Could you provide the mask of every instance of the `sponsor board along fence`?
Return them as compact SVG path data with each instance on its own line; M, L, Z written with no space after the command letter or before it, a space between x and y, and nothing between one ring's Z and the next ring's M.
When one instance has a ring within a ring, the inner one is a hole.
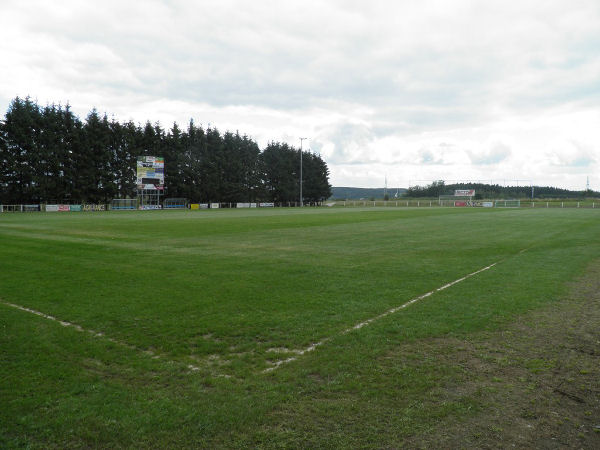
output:
M580 201L572 200L556 201L532 200L527 201L521 200L485 200L468 202L460 200L425 200L407 199L405 200L340 200L327 202L326 206L331 207L509 207L532 208L600 208L600 199Z
M329 201L323 204L311 206L344 207L436 207L489 207L534 208L600 208L600 199L581 201L566 200L562 201L523 201L517 202L512 200L478 201L467 202L459 200L450 201L407 199L409 200L347 200ZM109 204L16 204L4 205L0 204L0 213L19 212L83 212L117 210L121 210L124 208L116 208ZM263 202L251 203L247 202L227 203L214 203L190 203L186 205L177 205L178 208L185 208L191 210L220 209L295 207L300 207L299 202L285 202L281 203L271 202ZM138 209L151 210L162 209L154 204L151 208L146 207ZM310 207L305 203L303 207Z

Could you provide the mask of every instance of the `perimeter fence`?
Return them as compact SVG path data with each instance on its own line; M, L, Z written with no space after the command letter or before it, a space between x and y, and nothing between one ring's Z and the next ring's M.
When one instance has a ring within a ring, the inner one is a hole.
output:
M224 209L267 208L326 207L344 208L363 207L412 208L468 207L513 208L577 208L600 209L600 199L580 201L570 200L551 200L527 201L521 200L517 206L507 201L486 201L460 202L448 200L424 200L408 199L406 200L335 200L317 203L281 202L220 202L177 204L177 208L185 208L190 210ZM123 210L123 208L117 208L110 204L0 204L0 213L54 212L87 212L116 210ZM173 209L171 204L164 209Z
M424 200L408 199L406 200L338 200L326 202L326 206L333 207L432 207L491 207L545 208L600 208L600 199L580 201L570 200L561 201L559 200L520 200L518 206L505 200L480 200L469 203L450 200Z

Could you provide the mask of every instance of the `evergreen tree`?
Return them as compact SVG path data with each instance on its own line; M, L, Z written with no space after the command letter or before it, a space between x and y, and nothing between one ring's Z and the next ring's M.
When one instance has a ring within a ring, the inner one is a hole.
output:
M203 129L195 126L193 120L190 120L185 136L183 154L181 158L180 173L181 171L181 189L182 197L194 200L203 200L201 184L203 180L202 167L203 156L206 150L207 144L206 134Z
M165 159L165 184L167 188L167 192L165 195L169 197L186 197L186 190L183 185L183 171L185 155L185 151L187 136L181 131L175 122L165 138L165 144L163 147L162 155Z
M242 176L240 193L242 191L244 200L253 202L260 198L261 193L260 190L261 183L259 166L260 150L257 143L245 135L241 139L240 146L241 144Z
M262 177L266 196L268 200L275 202L295 202L299 201L299 169L300 159L299 152L285 143L271 142L267 146L261 155L260 162L261 160Z
M130 122L122 124L92 110L82 123L72 112L70 106L51 105L41 108L28 97L24 99L17 97L10 104L4 120L0 122L0 200L4 203L56 202L107 202L116 197L130 197L136 194L135 179L137 156L164 156L166 165L165 178L168 196L204 202L227 202L269 200L277 202L297 202L299 198L299 176L300 152L284 143L270 143L262 153L255 141L244 135L228 132L222 135L216 128L201 129L190 122L186 131L182 131L175 122L167 133L157 124L147 122L143 128ZM321 158L306 152L302 156L304 164L303 178L304 198L309 202L319 202L330 195L327 166Z
M65 159L64 148L62 141L63 137L62 122L62 108L51 105L42 109L41 114L41 123L38 146L38 156L37 161L33 162L39 200L47 201L51 199L58 201L64 199L65 193L62 166Z
M39 199L35 181L34 162L37 158L38 151L37 144L40 122L40 114L38 106L27 97L24 101L17 96L11 103L7 112L4 123L5 143L5 158L8 164L5 170L6 190L6 203L28 203Z
M143 153L143 134L141 128L137 126L131 121L130 121L121 126L120 132L121 134L121 147L118 156L120 163L117 177L119 190L118 197L123 198L134 197L136 194L136 185L137 157Z
M4 120L0 120L0 204L7 201L7 190L11 180L10 177L11 163L9 158L8 149L7 138L5 130L5 124Z
M216 128L209 128L206 132L206 139L201 150L199 165L201 177L201 187L200 185L201 200L207 202L220 202L223 193L224 167L224 161L225 155L223 141L219 132Z
M62 188L64 193L62 196L66 202L73 203L77 203L83 200L80 193L80 189L78 186L77 164L78 155L82 152L83 140L83 125L70 109L70 105L67 104L61 115L61 141L63 148L62 154L64 159L61 162ZM59 193L56 197L62 197Z
M82 200L95 203L109 201L115 193L114 175L111 171L113 154L111 143L111 135L108 120L105 114L102 119L94 108L88 115L83 129L84 141L83 147L76 159L77 185Z
M225 202L250 201L254 199L254 193L256 189L257 175L257 160L260 152L257 145L246 137L241 137L238 132L235 134L228 132L223 135L223 154L220 159L222 162L222 171L223 177L221 185L221 197Z
M305 202L316 204L320 203L331 196L331 186L329 183L329 170L325 162L317 155L307 152L303 152L303 197Z

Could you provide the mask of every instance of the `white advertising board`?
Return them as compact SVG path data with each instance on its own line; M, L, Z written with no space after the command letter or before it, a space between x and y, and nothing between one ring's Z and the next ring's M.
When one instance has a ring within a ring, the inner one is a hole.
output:
M467 196L471 197L475 195L475 190L455 190L454 192L454 196Z

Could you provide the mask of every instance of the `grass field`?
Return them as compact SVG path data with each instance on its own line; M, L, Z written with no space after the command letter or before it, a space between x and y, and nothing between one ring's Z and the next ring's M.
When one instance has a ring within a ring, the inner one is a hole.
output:
M0 214L0 447L398 447L432 431L440 421L466 420L485 412L485 399L471 392L447 397L440 392L462 382L463 366L431 356L424 343L434 340L472 340L503 329L531 314L561 304L574 280L583 277L600 256L600 209L482 209L309 208L258 210ZM349 328L492 264L490 268L354 331Z

